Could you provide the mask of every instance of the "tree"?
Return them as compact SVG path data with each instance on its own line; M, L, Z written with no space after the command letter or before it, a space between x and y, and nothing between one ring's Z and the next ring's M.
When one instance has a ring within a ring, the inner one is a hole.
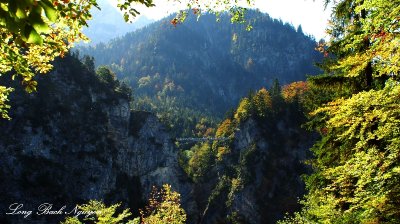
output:
M212 166L214 159L214 153L210 144L206 142L207 143L197 144L191 148L193 155L188 162L188 175L196 182L200 180L205 177L210 170Z
M1 46L0 51L0 74L4 75L12 72L13 79L20 75L23 84L28 92L35 91L37 83L34 80L34 73L46 73L51 70L52 66L50 63L57 57L65 54L75 41L86 40L80 31L90 17L89 9L93 6L97 6L95 1L56 1L52 2L49 0L35 1L31 0L17 1L2 1L0 9L0 32L1 38L0 42ZM4 88L0 90L1 97L7 97Z
M312 85L326 82L321 89L328 89L321 97L326 98L325 93L330 91L330 83L339 83L341 88L332 87L342 93L327 98L332 102L317 105L318 109L310 114L312 119L309 124L321 134L322 138L312 148L315 158L308 162L313 166L314 173L304 178L309 192L302 201L303 209L292 217L286 219L281 223L400 223L399 207L400 193L399 124L400 120L399 95L399 63L400 53L398 49L400 38L399 25L400 1L368 0L344 0L338 2L335 6L329 31L331 38L324 49L330 56L323 66L328 74L312 80ZM314 101L323 103L326 99L318 99Z
M103 202L90 200L87 204L77 206L76 214L80 214L77 212L81 212L81 214L86 224L89 220L91 224L92 223L103 224L111 223L115 224L120 223L124 223L125 220L132 215L129 211L129 209L124 209L121 214L117 214L117 209L120 209L120 204L116 204L109 207L107 207ZM79 215L75 215L74 217L67 217L65 221L60 224L80 224L84 223L79 220ZM134 221L127 223L135 223Z
M98 201L90 201L86 204L78 206L74 217L67 217L61 224L80 224L85 223L108 224L116 224L120 223L135 224L162 224L166 223L177 224L184 224L186 220L186 212L181 208L180 201L180 194L173 191L170 185L165 184L159 191L155 186L150 196L149 202L145 209L140 211L141 218L129 219L132 215L128 208L121 211L120 204L115 204L108 207L102 202ZM84 223L79 219L83 219Z
M308 83L303 81L297 81L299 82L294 82L284 86L282 89L282 96L286 102L293 102L297 100L301 100L306 92L308 91Z
M100 81L104 83L108 86L109 86L113 89L118 85L118 81L116 75L106 66L101 66L97 69L96 73L99 78Z
M350 99L338 99L313 112L314 116L319 115L323 122L318 127L324 126L320 131L323 138L312 149L316 158L310 161L314 169L314 173L306 177L306 182L309 192L301 203L305 208L293 218L286 219L284 223L303 223L301 220L307 220L304 223L400 223L400 213L398 209L400 205L400 160L398 156L400 149L400 106L400 83L389 80L383 90L372 90L355 94Z
M234 126L232 121L229 117L228 119L224 120L218 127L215 135L217 138L230 136L231 135L234 133Z
M272 84L270 92L271 92L272 103L274 108L274 111L280 111L283 105L283 101L281 86L278 80L279 79L274 79L273 84Z
M299 33L303 33L303 30L301 25L298 26L296 31Z
M87 69L91 72L95 72L95 66L94 57L86 55L83 58L83 63Z
M117 92L121 93L122 96L130 101L134 100L133 99L132 93L133 91L131 87L126 82L122 82L116 89Z
M14 80L18 75L25 87L26 91L31 92L36 90L37 83L34 79L35 74L49 72L52 68L51 62L57 57L65 55L74 43L84 40L89 40L82 33L82 28L87 25L87 20L91 19L90 9L93 7L98 7L96 0L57 0L53 1L47 0L23 0L19 1L9 0L3 0L0 4L0 75L12 75ZM200 9L209 12L218 13L217 10L224 9L231 12L231 17L233 22L244 22L244 9L237 6L238 2L224 1L218 0L210 1L187 0L181 3L187 3L188 8L197 8L196 14L200 15ZM118 6L124 13L124 17L126 22L140 13L135 8L135 4L140 4L150 7L154 6L153 0L122 0ZM7 109L10 107L6 104L9 93L12 89L1 86L0 91L0 95L1 103L8 106L2 106L0 112L2 117L8 118ZM187 11L182 11L177 17L177 21L182 21L186 18ZM246 0L250 4L253 0Z
M335 5L329 27L327 31L331 37L330 41L326 44L326 48L321 49L327 54L332 54L334 58L328 66L329 72L347 77L355 77L362 76L365 85L367 89L372 87L374 79L383 78L391 76L398 76L400 71L400 65L398 62L400 58L400 53L398 50L400 19L398 16L400 12L400 0L389 1L377 0L379 1L365 0L341 0ZM326 0L327 4L331 0Z
M234 115L234 118L239 121L241 121L245 120L250 116L252 111L252 107L251 102L249 98L246 97L241 100L239 105Z
M254 106L253 106L257 116L261 118L266 118L269 112L271 111L272 107L272 100L269 92L264 88L263 88L257 92L251 100Z
M279 80L275 78L272 85L271 90L271 94L273 97L280 96L281 92L281 87L279 83Z
M186 214L184 210L180 205L180 194L172 190L170 185L165 184L161 190L154 188L149 201L149 205L145 209L140 211L141 217L141 223L146 224L162 224L166 223L177 224L184 224L186 221Z
M330 214L339 213L328 220L350 220L357 223L385 222L396 223L400 222L400 213L398 209L400 205L400 160L398 156L400 148L400 134L399 130L400 118L400 84L389 79L384 89L358 93L347 99L338 99L315 111L314 114L322 114L326 129L323 140L313 147L313 151L317 154L318 163L313 163L315 168L321 171L309 176L307 182L314 195L323 195L328 196L333 200L327 201L316 199L320 204L317 209L327 205L335 210ZM322 186L316 183L321 181L325 182Z
M11 107L7 104L8 98L9 93L14 89L10 88L7 88L3 86L0 86L0 113L2 118L6 119L10 119L10 118L7 113L7 109L8 109Z

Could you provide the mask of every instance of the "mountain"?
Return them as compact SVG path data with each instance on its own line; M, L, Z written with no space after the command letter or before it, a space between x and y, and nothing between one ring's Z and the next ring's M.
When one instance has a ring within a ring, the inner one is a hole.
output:
M10 96L12 121L3 120L0 124L0 175L0 210L9 212L12 203L22 203L25 209L36 211L41 204L50 203L55 211L65 206L66 212L74 210L76 204L82 204L94 199L103 201L108 205L120 202L138 216L138 209L142 208L153 187L168 183L181 195L183 207L188 215L188 223L273 223L286 213L298 210L297 200L305 191L300 175L309 171L302 161L309 158L307 151L316 137L300 128L305 119L301 105L301 96L295 96L307 89L304 83L281 90L277 81L269 92L264 88L245 97L226 119L218 125L214 135L217 140L177 147L178 143L154 114L142 111L132 111L130 107L131 95L128 88L106 69L99 69L96 75L90 60L81 63L75 54L56 61L54 71L47 75L37 75L38 91L31 94L26 93L18 82L12 81L10 76L2 76L0 81L16 89ZM3 211L0 215L0 223L59 223L66 215L45 216L36 214L27 216L7 215ZM282 94L286 89L289 94Z
M85 27L82 32L91 39L91 44L97 44L101 42L106 42L112 39L117 37L122 36L129 32L134 31L147 25L155 21L143 16L139 16L134 22L130 23L125 22L121 13L117 8L110 4L110 2L106 0L99 0L97 2L101 10L96 9L96 8L92 10L92 20L89 20L88 23L89 27Z
M105 83L74 57L68 56L55 62L55 70L47 75L37 75L38 91L31 94L26 93L18 83L15 87L15 91L9 96L13 107L10 111L11 121L0 120L0 177L2 181L0 185L0 223L57 223L65 218L65 214L57 215L41 215L33 214L26 217L19 215L7 215L10 205L14 203L23 204L23 210L38 211L38 206L44 203L53 204L52 210L58 210L66 205L65 212L71 212L77 204L85 203L91 200L101 200L108 204L120 202L138 216L138 208L143 206L154 186L160 186L165 183L172 185L173 189L181 193L186 210L190 210L193 199L190 197L191 186L177 161L177 150L172 139L155 116L147 112L131 111L129 105L129 94L121 90L119 83ZM5 76L2 76L0 81L14 83Z
M291 92L291 94L271 93L264 89L243 98L236 110L218 126L215 137L216 141L209 143L199 143L180 153L180 163L190 178L195 182L194 194L201 216L201 223L224 223L271 224L283 218L285 213L299 210L298 200L305 192L304 184L300 177L311 170L302 162L310 158L309 146L311 147L317 136L301 128L302 123L306 120L301 105L302 97L299 90L306 90L304 83L300 85L292 85L288 88L284 87L283 93ZM288 95L293 97L283 97Z
M156 112L162 120L167 120L168 125L176 135L191 136L195 126L202 118L207 117L210 125L218 123L228 109L236 106L241 98L251 90L258 89L271 86L273 80L278 79L280 83L285 84L295 81L304 80L307 74L312 75L320 72L313 64L321 60L321 55L315 51L316 43L313 39L303 34L301 30L279 20L273 19L266 14L256 11L247 11L247 20L253 25L253 30L246 32L244 24L231 24L229 17L223 13L217 23L214 15L202 15L198 22L195 16L189 16L185 22L175 27L169 23L172 17L167 18L104 44L80 48L81 54L87 54L93 56L97 65L108 65L115 71L120 79L127 81L134 88L136 99L134 104L136 108ZM191 119L180 119L181 116Z
M10 96L12 120L0 122L0 199L0 211L7 211L12 203L22 203L26 210L37 211L39 204L51 203L54 211L66 205L65 211L72 211L76 204L86 203L90 200L102 200L108 205L120 202L138 216L138 209L144 207L144 202L149 196L153 186L160 186L165 183L172 185L173 190L180 193L183 207L188 215L188 223L273 223L286 213L298 210L297 200L305 191L299 176L308 171L302 160L309 158L307 150L315 139L313 135L300 128L305 118L297 97L283 98L278 87L270 93L264 88L241 100L239 106L216 128L215 141L196 144L184 151L178 150L174 140L155 115L145 111L133 111L129 109L130 93L118 80L105 79L102 73L95 74L89 65L81 63L76 57L68 56L55 62L55 70L48 75L36 77L38 92L27 94L19 84L14 85L15 90ZM56 223L65 218L65 214L57 215L8 215L2 212L0 216L0 223ZM12 85L11 76L2 76L0 82ZM292 88L287 89L295 93L302 92Z

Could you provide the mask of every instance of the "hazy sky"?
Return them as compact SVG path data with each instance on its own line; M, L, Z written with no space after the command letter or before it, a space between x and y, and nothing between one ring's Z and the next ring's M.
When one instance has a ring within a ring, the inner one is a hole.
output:
M328 20L330 16L330 9L324 10L323 0L260 0L256 0L256 7L260 9L261 12L266 12L273 18L281 18L285 22L292 23L296 28L300 23L304 32L308 34L311 34L316 37L317 40L322 38L326 38L325 30Z
M301 24L304 33L311 34L318 40L322 38L326 38L325 30L328 19L330 15L330 9L324 10L323 0L256 0L255 7L259 9L263 12L266 12L273 18L281 19L285 22L291 23L296 27ZM174 12L183 6L175 5L171 6L171 2L164 0L155 0L156 7L150 8L140 8L139 10L143 16L144 15L149 18L157 20L162 18ZM115 4L116 0L107 0Z

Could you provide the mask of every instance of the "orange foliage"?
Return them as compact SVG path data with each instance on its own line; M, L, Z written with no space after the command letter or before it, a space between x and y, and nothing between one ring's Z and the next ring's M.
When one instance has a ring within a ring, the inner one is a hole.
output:
M304 81L297 81L299 82L294 82L287 85L283 86L282 91L282 95L286 102L292 102L296 99L301 99L305 92L307 92L309 88L308 85L308 83Z
M216 137L219 137L228 136L233 133L232 121L229 119L225 119L227 120L223 121L221 125L220 124L216 132Z
M176 18L172 19L170 22L175 28L179 22L180 21Z

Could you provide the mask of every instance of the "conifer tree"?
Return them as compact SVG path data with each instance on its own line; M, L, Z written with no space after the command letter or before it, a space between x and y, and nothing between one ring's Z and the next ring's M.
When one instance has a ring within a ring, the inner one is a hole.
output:
M281 93L281 87L278 79L275 78L272 85L271 90L271 96L274 97L279 96Z

